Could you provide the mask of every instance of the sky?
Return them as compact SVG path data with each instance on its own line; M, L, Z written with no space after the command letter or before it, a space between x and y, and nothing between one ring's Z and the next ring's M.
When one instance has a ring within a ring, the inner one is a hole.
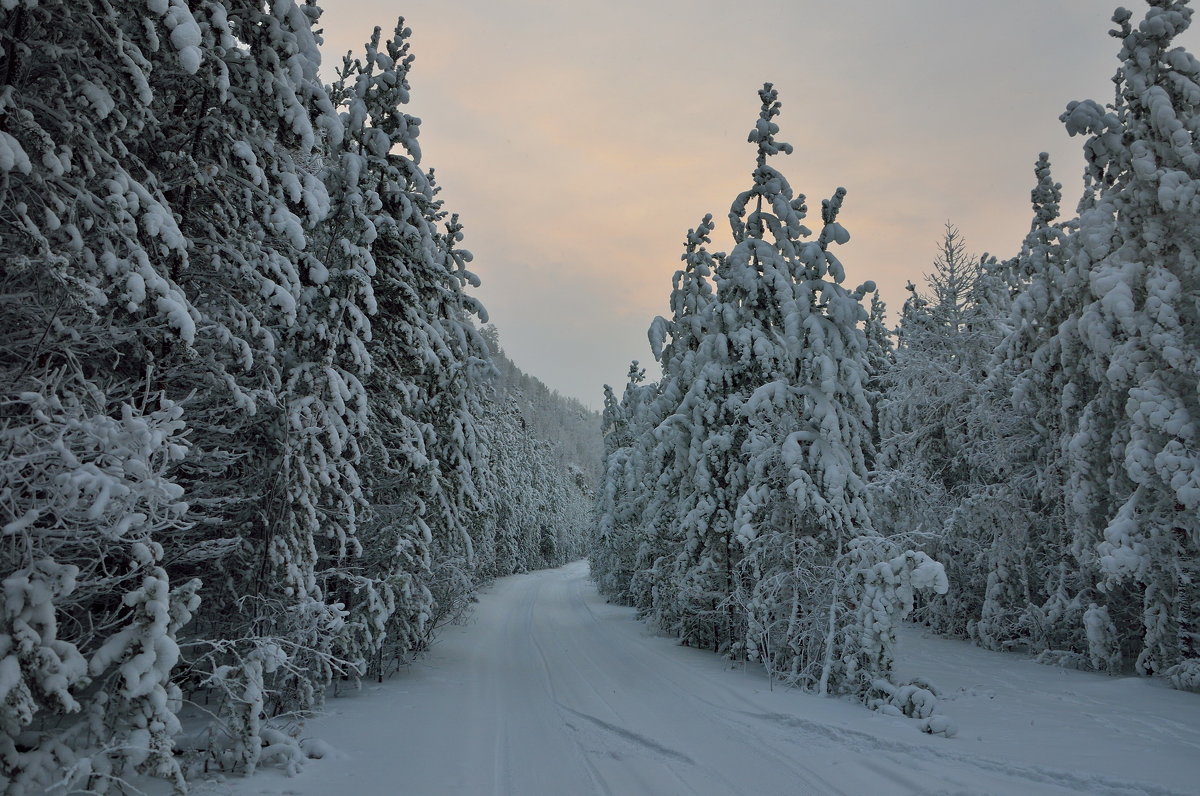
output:
M1030 225L1033 163L1047 150L1069 215L1080 195L1083 140L1069 138L1057 118L1070 100L1111 101L1118 43L1107 34L1114 4L1093 0L858 0L761 0L749 6L717 0L322 0L326 76L347 50L359 52L376 24L390 32L400 14L412 31L411 114L421 118L422 165L435 170L448 210L459 213L482 286L476 291L500 332L501 344L518 365L560 392L599 408L604 382L621 391L630 360L637 359L656 376L645 333L655 315L664 314L687 231L709 212L719 221L714 249L731 247L726 216L735 195L749 187L756 149L745 140L757 117L761 83L774 82L783 103L779 139L794 144L795 153L772 161L809 201L811 227L818 228L820 201L841 186L849 191L839 220L853 236L838 252L850 287L874 279L895 320L909 280L920 283L932 263L947 220L961 229L970 252L1014 255ZM1176 41L1197 52L1195 30ZM1146 6L1126 0L1139 20Z

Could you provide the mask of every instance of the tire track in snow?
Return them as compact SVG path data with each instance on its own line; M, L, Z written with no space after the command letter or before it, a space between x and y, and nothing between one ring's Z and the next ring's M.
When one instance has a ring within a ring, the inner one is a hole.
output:
M542 668L543 678L547 694L560 711L564 707L559 699L554 685L552 671L544 648L538 636L533 618L533 613L537 595L541 593L541 581L538 587L527 601L526 631L537 653ZM592 761L590 750L584 747L577 737L572 738L586 767L588 775L594 790L603 796L612 796L612 790L602 774ZM565 726L574 730L573 726L565 722Z
M1188 796L1182 793L1158 786L1029 765L1019 765L977 756L965 756L929 747L882 739L866 733L811 721L789 714L744 712L748 717L799 729L811 737L831 740L839 746L853 748L860 751L885 753L901 764L911 763L913 758L936 762L948 761L1008 777L1016 777L1034 782L1062 787L1096 796Z
M605 730L635 745L646 749L668 758L694 767L697 763L689 756L658 743L647 737L628 729L605 721L559 703L560 708Z
M729 709L705 699L698 690L685 688L681 683L694 682L698 675L713 685L715 693L728 693L727 682L722 686L718 679L704 676L697 670L683 666L666 652L679 650L673 640L664 648L665 637L640 634L635 648L637 655L629 654L629 635L620 631L626 628L606 622L592 609L590 597L599 598L592 583L583 576L570 581L572 600L585 610L594 628L610 640L601 647L603 653L611 656L613 650L625 651L623 658L639 658L637 689L657 694L670 693L675 695L674 704L694 710L708 727L728 727L720 735L739 750L739 769L772 767L785 772L790 792L839 796L847 792L813 769L797 760L795 743L785 745L791 748L782 748L751 728L733 725L729 720ZM756 791L744 791L720 771L700 765L707 773L706 782L721 782L726 789L721 791L703 791L730 794ZM881 777L879 784L894 783L895 777ZM592 685L600 698L608 705L609 700ZM708 657L704 651L696 650L697 654Z
M538 656L549 694L560 714L569 713L585 719L638 749L660 751L654 742L645 736L566 705L554 685L554 668L539 635L539 625L533 622L531 606L529 637ZM594 759L597 755L612 760L621 760L617 752L592 749L584 745L582 732L563 715L563 725L575 731L574 741L586 764L594 786L605 793L612 793L612 787ZM591 663L590 659L583 655L577 643L572 645L573 660L564 669L564 675L569 672L575 675L578 682L599 700L615 718L624 721L622 713L591 679L580 676L581 664ZM572 579L555 585L569 587L570 591L561 602L556 600L551 604L571 606L574 618L579 616L578 606L582 605L588 608L588 616L593 627L598 620L583 600L581 592L582 580ZM660 771L670 777L676 786L689 793L697 793L671 765L660 765ZM694 766L694 761L662 746L667 758ZM579 629L571 628L577 635ZM559 631L566 629L558 626Z

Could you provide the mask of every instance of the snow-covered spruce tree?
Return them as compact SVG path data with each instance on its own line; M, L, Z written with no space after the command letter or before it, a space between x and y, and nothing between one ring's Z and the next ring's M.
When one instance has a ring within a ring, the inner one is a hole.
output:
M846 193L841 189L822 204L822 229L813 241L802 223L806 212L804 196L794 196L784 176L768 164L768 157L792 148L775 140L779 102L771 85L761 92L762 112L750 139L759 148L753 186L736 199L729 214L736 244L718 272L713 331L724 332L723 349L732 365L737 415L744 432L736 452L744 464L744 483L733 520L742 559L736 564L736 590L730 602L744 612L746 651L783 680L819 690L866 694L873 680L890 677L891 620L911 609L911 588L944 587L941 567L920 553L908 552L911 566L897 564L899 550L871 530L866 487L870 408L864 390L866 363L865 313L860 299L875 286L868 282L854 292L841 287L845 270L829 248L850 238L837 219Z
M188 242L188 261L171 274L200 313L193 358L161 357L159 377L181 400L195 444L175 472L200 519L193 531L167 540L171 572L205 579L204 600L185 647L189 688L205 687L224 723L212 739L216 758L224 765L252 771L263 754L261 716L314 705L337 669L339 640L345 629L343 614L320 581L326 562L357 553L356 516L363 506L354 465L366 407L359 374L365 372L363 312L371 305L361 261L345 260L327 266L313 244L330 207L316 152L339 144L344 130L318 77L317 6L284 0L267 4L232 0L196 4L160 3L173 39L191 41L188 57L155 69L150 81L157 127L141 140L140 155L155 174ZM287 757L288 749L276 748L269 755Z
M589 553L594 519L594 510L597 494L597 484L594 472L572 463L563 468L553 459L553 443L549 443L551 470L558 474L556 487L560 495L558 503L560 510L554 524L556 543L556 558L550 565L559 565L585 557Z
M706 248L713 226L709 216L688 237L684 258L687 267L676 275L671 322L656 320L650 332L652 350L663 353L662 410L656 412L657 462L660 468L652 488L656 495L651 519L661 552L642 563L637 592L650 595L649 616L660 627L679 636L685 643L739 655L744 648L744 616L731 601L736 591L736 566L743 552L736 539L735 518L739 498L746 489L746 465L742 450L747 431L740 407L763 378L743 330L755 308L735 295L738 283L726 277L731 266L723 253L709 253ZM762 146L774 147L773 138ZM672 505L662 503L670 495Z
M678 605L671 599L662 599L672 594L671 563L683 539L681 528L687 513L682 507L693 506L698 486L694 478L693 425L685 399L697 373L696 355L704 335L712 298L712 278L719 265L718 257L707 249L714 226L711 215L706 215L698 226L688 232L682 259L685 266L674 274L670 301L671 319L655 318L648 335L652 353L660 363L662 378L638 418L645 431L634 438L645 470L640 488L647 493L641 511L642 538L632 565L635 573L630 586L632 602L642 615L648 615L661 627L672 627L678 619L671 613L655 612Z
M643 414L656 386L644 383L645 371L636 360L630 364L626 387L619 402L610 387L606 384L602 431L606 450L605 469L597 500L597 529L590 556L593 574L602 593L615 602L629 604L637 554L642 542L642 508L648 496L643 476L645 471Z
M744 466L739 449L744 432L736 414L738 402L728 396L735 389L724 331L709 329L695 359L695 380L689 385L669 423L681 432L680 446L686 445L685 479L674 511L675 519L667 534L674 546L669 559L655 565L657 584L653 591L652 616L662 629L678 635L685 643L724 652L739 648L743 635L737 611L727 601L734 591L734 568L742 552L737 548L733 523L737 500L744 488Z
M956 599L932 597L928 614L946 616L978 607L978 612L965 616L967 634L989 648L1000 648L1024 641L1019 622L1030 602L1027 549L1032 506L1023 485L1013 478L1013 469L1027 455L1019 442L1027 429L1023 418L1010 405L1011 378L998 362L995 350L1007 332L1011 306L1010 272L1015 261L1000 263L984 256L972 294L959 355L964 358L960 371L977 379L956 419L961 425L955 474L960 480L952 489L953 509L943 525L943 537L930 552L937 557L939 548L954 551L938 559L953 558L955 567L947 566Z
M434 582L470 572L473 578L485 562L477 561L468 518L481 507L475 474L486 465L486 454L481 445L477 421L492 393L488 382L491 377L487 346L472 321L487 322L487 313L478 301L466 293L466 288L479 285L478 279L467 267L473 255L459 246L465 236L457 215L447 216L430 172L428 178L434 201L426 207L428 223L439 228L432 257L434 268L417 271L416 297L436 321L443 342L441 378L427 379L417 415L435 431L427 447L441 470L432 519Z
M1084 618L1092 661L1102 667L1133 667L1142 674L1170 672L1178 676L1197 669L1198 553L1200 549L1200 363L1198 284L1200 280L1200 150L1192 133L1200 122L1200 61L1171 42L1190 25L1193 10L1181 0L1153 0L1143 20L1135 26L1130 12L1120 8L1113 17L1121 47L1115 102L1107 109L1092 101L1072 102L1062 117L1069 133L1086 135L1086 181L1068 279L1085 290L1082 306L1060 325L1059 362L1065 373L1064 412L1070 437L1066 452L1072 552L1096 578Z
M1062 385L1057 382L1058 368L1047 368L1045 354L1034 356L1054 335L1063 310L1062 273L1068 229L1058 221L1062 187L1053 181L1047 154L1041 153L1034 169L1037 182L1031 194L1034 217L1019 254L1007 264L1004 274L1012 306L971 421L976 429L975 464L977 494L985 497L980 514L991 518L994 531L988 556L986 589L973 636L983 645L994 648L1020 644L1037 653L1070 646L1056 629L1065 624L1064 612L1082 613L1069 595L1075 592L1069 558L1069 542L1064 535L1059 416Z
M520 458L528 428L523 428L521 412L515 400L495 389L480 418L483 446L487 453L486 479L481 485L481 508L472 515L472 538L481 541L480 554L486 556L485 577L497 577L523 571L519 533L534 520L527 502L527 477L522 471ZM494 328L485 331L494 332Z
M505 393L510 408L504 419L510 426L511 447L497 456L509 485L509 491L498 498L508 504L507 523L503 534L514 550L513 569L503 573L534 571L542 566L541 538L543 525L546 521L548 490L547 475L540 442L534 437L523 407L524 395L518 390Z
M1069 267L1077 221L1058 222L1061 188L1051 177L1048 158L1042 156L1036 168L1038 183L1033 198L1035 216L1028 239L1018 258L1018 291L1014 299L1010 333L999 350L999 371L1011 373L1012 407L1033 432L1026 435L1027 445L1014 445L1014 451L1025 451L1022 459L1013 463L1012 480L1029 483L1033 496L1029 559L1034 599L1024 620L1031 650L1064 661L1087 651L1083 614L1087 607L1088 566L1074 555L1067 510L1071 501L1066 489L1069 412L1066 408L1068 370L1062 366L1066 338L1059 333L1060 327L1080 306L1084 292L1074 281L1079 277Z
M372 636L362 632L367 622L382 626L385 597L377 593L354 594L363 574L360 517L368 505L358 470L362 440L369 431L368 394L363 382L372 370L367 345L373 333L367 315L378 310L371 281L378 270L369 250L362 245L360 197L352 178L360 164L349 163L355 145L351 142L347 159L331 159L320 175L333 202L318 224L311 219L303 254L297 258L303 277L296 323L284 338L290 360L285 363L283 388L289 425L284 470L288 480L292 530L311 540L317 556L313 564L314 590L299 593L306 599L291 616L312 618L297 625L298 640L278 685L294 695L294 706L302 710L320 704L335 673L364 672L371 654L378 651ZM332 105L326 100L312 110L328 113ZM338 153L338 136L332 136L327 143Z
M658 384L643 384L644 372L636 361L631 365L628 384L619 403L606 386L604 423L608 468L598 507L598 536L592 552L593 570L603 591L616 601L631 604L665 630L678 630L678 622L685 612L678 602L674 579L682 537L683 509L696 490L691 444L692 422L682 404L694 373L694 359L711 296L712 255L705 248L714 225L708 215L696 229L689 231L684 255L685 267L674 274L671 298L672 318L656 317L648 332L652 353L659 362L664 376Z
M444 243L431 219L437 212L433 188L420 166L419 121L400 110L409 99L407 75L413 59L406 39L410 33L401 20L386 43L377 27L362 59L347 58L331 91L347 130L340 148L331 151L325 171L337 203L321 230L329 259L363 260L373 294L370 354L375 365L366 383L371 415L365 488L372 507L361 534L366 550L353 571L335 568L329 573L350 612L355 660L381 677L385 658L398 659L427 642L434 610L430 572L434 516L444 536L442 483L451 479L430 449L439 432L425 415L431 392L450 380L446 373L460 363L445 339L443 321L463 321L460 316L438 317L444 307L424 299L421 281L441 277L449 284L440 250ZM462 533L462 520L454 517L454 532Z
M753 187L735 199L730 215L736 245L729 256L706 253L710 220L689 235L685 269L676 275L672 320L657 319L650 329L651 346L663 367L663 379L638 416L657 423L652 434L633 434L628 445L611 444L614 454L639 447L638 439L650 437L647 478L627 499L612 489L607 500L642 523L643 543L657 558L640 557L634 583L645 581L651 597L650 618L688 643L762 660L775 676L819 690L855 693L867 697L889 683L894 620L911 609L915 588L946 589L943 569L922 553L907 551L871 531L866 495L870 410L864 391L867 316L860 302L870 283L853 292L842 287L843 269L828 247L849 237L837 221L845 191L823 203L823 229L815 241L801 224L806 206L767 159L792 147L775 140L779 102L769 83L761 91L762 111L749 140L759 148ZM609 392L610 420L628 417L627 400L618 409ZM717 293L710 295L707 278L712 271Z
M864 387L871 410L871 433L872 445L868 461L869 469L873 469L880 444L879 423L879 404L885 393L884 379L894 360L894 351L892 343L893 332L886 327L886 305L877 290L872 293L871 302L864 328L866 339L866 377Z
M894 363L885 376L886 396L879 405L880 447L873 487L876 523L886 535L904 534L922 549L945 564L953 588L944 596L934 596L922 607L922 618L938 631L966 637L971 620L978 615L987 542L981 529L967 527L971 520L972 452L977 441L969 418L978 404L980 387L986 376L997 335L989 309L981 305L981 282L995 263L968 254L960 230L948 223L930 274L926 275L928 297L909 284L910 295L902 310Z
M182 783L173 748L179 692L171 680L179 657L177 636L195 605L196 584L167 574L163 541L195 524L173 469L189 450L177 395L165 395L160 356L189 356L196 340L198 313L172 279L171 270L187 261L187 245L156 181L139 157L138 145L155 127L148 82L158 62L194 63L193 26L151 3L85 2L11 2L0 4L0 41L5 63L0 91L0 238L7 261L0 271L0 377L4 384L0 429L0 524L5 542L0 551L0 790L23 793L58 787L104 792L139 771Z

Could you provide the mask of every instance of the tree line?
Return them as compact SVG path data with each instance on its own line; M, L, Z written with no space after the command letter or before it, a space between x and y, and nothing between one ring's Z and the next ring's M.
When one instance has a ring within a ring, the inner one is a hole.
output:
M770 83L763 88L761 114L749 138L758 152L751 187L734 200L728 218L735 246L728 253L711 251L712 216L689 231L670 295L671 316L655 318L648 337L663 378L649 384L635 361L622 395L605 388L606 469L591 560L599 588L685 642L761 663L775 678L818 691L851 694L877 708L929 718L929 684L895 682L892 667L895 622L909 614L941 633L971 639L988 648L1025 650L1044 662L1099 671L1161 675L1178 688L1200 689L1200 63L1172 40L1189 26L1193 10L1182 0L1153 0L1140 23L1122 8L1113 17L1120 61L1112 103L1072 102L1061 118L1069 134L1083 136L1087 166L1076 216L1061 219L1061 190L1043 153L1035 163L1031 229L1011 259L969 255L961 232L950 224L923 287L912 286L894 333L872 282L850 291L834 248L850 238L841 221L845 190L821 201L819 224L805 227L809 204L769 162L792 148L776 139L780 103Z
M287 722L320 705L330 685L387 674L427 645L438 627L460 615L481 583L497 576L561 563L582 555L599 456L585 441L599 418L524 375L504 357L477 299L460 221L447 211L419 148L420 120L404 112L413 60L403 19L389 37L377 29L362 53L346 56L330 86L319 80L319 7L299 0L7 0L0 4L0 307L0 791L29 794L55 788L107 792L137 775L164 777L183 790L192 769L251 772L261 763L296 767L305 754ZM181 735L181 716L199 717L199 733Z

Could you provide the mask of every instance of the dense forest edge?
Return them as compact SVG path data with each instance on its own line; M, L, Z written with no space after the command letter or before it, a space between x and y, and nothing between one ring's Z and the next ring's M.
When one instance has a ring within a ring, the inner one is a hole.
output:
M3 330L0 441L0 792L124 792L139 774L165 778L182 792L194 771L250 772L267 763L294 771L306 758L295 727L332 689L394 672L465 611L478 588L493 578L581 558L585 551L600 459L599 415L551 391L507 360L478 300L459 219L446 210L418 146L419 120L405 113L411 56L404 22L343 61L331 86L319 81L319 9L312 2L6 1L0 4L3 88L0 92L0 164Z
M970 639L989 649L1023 651L1048 664L1103 672L1161 676L1175 688L1200 690L1200 114L1200 61L1171 43L1192 21L1187 2L1152 0L1143 21L1121 8L1113 17L1120 61L1113 103L1071 102L1060 118L1070 135L1083 137L1087 165L1076 217L1061 218L1062 190L1044 153L1034 163L1031 228L1013 259L970 256L963 234L949 222L925 283L910 288L896 331L885 326L885 308L871 281L849 290L835 248L849 240L842 209L854 207L842 187L822 201L815 233L804 225L810 207L775 166L793 147L778 139L781 104L771 83L761 90L761 114L748 138L757 153L750 187L734 199L728 215L734 246L728 253L709 250L717 223L708 215L688 234L670 295L671 316L654 318L647 336L663 377L651 383L635 360L622 393L605 388L606 466L591 570L602 592L688 644L759 663L774 677L797 687L854 697L876 709L920 718L926 732L946 733L929 683L893 679L896 624L907 616L944 635Z

